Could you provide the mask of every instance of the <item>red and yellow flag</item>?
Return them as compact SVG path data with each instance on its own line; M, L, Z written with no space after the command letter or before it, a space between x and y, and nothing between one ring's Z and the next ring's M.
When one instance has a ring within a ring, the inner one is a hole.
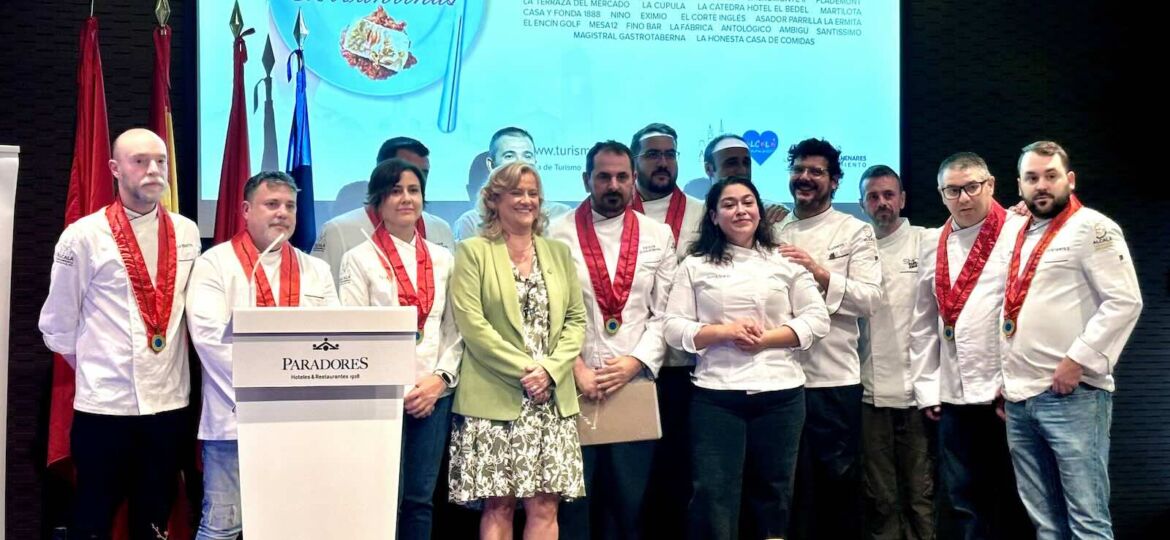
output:
M168 211L179 212L179 200L177 170L172 113L170 98L171 30L170 25L160 25L155 27L153 40L155 45L154 70L149 127L166 142L168 158L168 190L161 202Z

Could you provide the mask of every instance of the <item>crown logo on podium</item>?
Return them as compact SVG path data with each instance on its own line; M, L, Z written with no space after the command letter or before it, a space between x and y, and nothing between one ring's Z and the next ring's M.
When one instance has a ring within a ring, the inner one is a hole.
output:
M312 349L316 351L334 351L340 349L339 344L331 343L328 338L323 338L323 342L312 345Z

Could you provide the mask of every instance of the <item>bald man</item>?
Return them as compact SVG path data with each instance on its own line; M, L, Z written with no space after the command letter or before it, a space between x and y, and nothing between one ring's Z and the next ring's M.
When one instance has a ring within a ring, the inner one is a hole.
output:
M185 412L189 396L187 337L183 318L187 278L201 246L197 225L187 218L167 212L159 203L167 189L168 164L166 143L148 129L131 129L116 138L109 166L116 181L118 199L114 203L73 223L63 232L55 248L49 291L38 324L48 348L62 355L75 370L74 417L71 434L71 449L76 467L77 491L72 538L109 538L114 509L129 496L131 538L164 538L176 488L180 450L188 424Z

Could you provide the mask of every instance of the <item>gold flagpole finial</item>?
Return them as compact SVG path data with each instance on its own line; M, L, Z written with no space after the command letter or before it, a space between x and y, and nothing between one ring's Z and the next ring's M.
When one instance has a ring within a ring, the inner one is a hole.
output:
M230 21L230 26L234 36L238 39L240 37L244 27L244 23L241 14L238 0L237 0L234 5Z
M159 26L167 26L171 12L171 8L168 0L157 0L156 3L154 12Z
M293 34L299 48L303 48L303 42L309 33L309 29L305 25L301 10L298 9L298 11L293 32Z

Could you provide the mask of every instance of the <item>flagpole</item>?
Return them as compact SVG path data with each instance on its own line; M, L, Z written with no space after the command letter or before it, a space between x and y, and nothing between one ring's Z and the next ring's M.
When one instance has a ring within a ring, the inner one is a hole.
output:
M253 33L253 29L245 29L238 1L234 5L229 24L234 37L233 54L233 73L231 99L220 178L219 195L216 207L214 235L215 244L226 240L245 228L242 213L243 187L251 172L247 117L246 94L244 88L244 66L247 60L247 48L243 38Z
M286 167L288 174L295 179L299 188L297 210L297 222L295 231L290 240L293 245L306 252L311 250L316 238L315 201L312 178L312 166L305 64L303 45L309 31L305 23L302 12L298 10L293 33L297 47L290 56L285 66L290 81L292 77L291 61L293 56L297 57L296 88L296 97L290 133Z
M154 33L155 59L150 111L150 127L165 143L167 149L168 161L167 179L168 189L161 202L169 212L179 212L179 200L177 171L177 161L170 92L171 34L168 24L171 10L168 0L156 0L154 12L157 23Z

